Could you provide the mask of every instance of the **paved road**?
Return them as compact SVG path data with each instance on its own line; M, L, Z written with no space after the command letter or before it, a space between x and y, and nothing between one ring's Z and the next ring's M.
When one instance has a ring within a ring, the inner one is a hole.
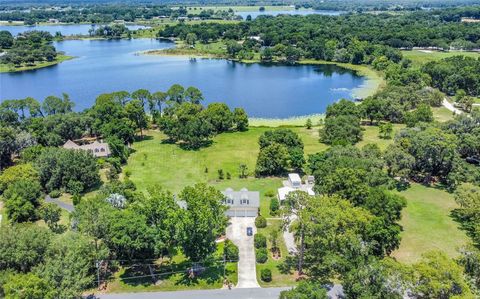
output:
M231 290L224 289L206 290L179 291L171 292L155 292L133 293L103 294L91 298L106 299L182 299L186 298L199 299L226 299L224 298L233 299L278 299L280 291L290 289L285 287L283 288L235 288ZM343 298L343 288L339 285L335 285L327 292L330 299L338 299Z
M50 203L54 203L58 205L59 207L64 209L71 213L72 212L74 211L74 206L71 204L63 202L57 199L52 198L48 195L46 195L45 200L45 202Z
M231 290L226 289L185 291L167 292L130 293L109 294L99 295L95 298L106 299L160 299L185 299L189 298L196 299L217 299L221 298L236 299L278 299L280 292L287 288L235 288Z
M252 227L254 235L256 231L255 222L255 217L232 217L230 220L230 225L228 226L226 235L239 249L238 276L238 282L235 288L260 288L256 278L256 263L253 236L247 236L246 231L247 227Z

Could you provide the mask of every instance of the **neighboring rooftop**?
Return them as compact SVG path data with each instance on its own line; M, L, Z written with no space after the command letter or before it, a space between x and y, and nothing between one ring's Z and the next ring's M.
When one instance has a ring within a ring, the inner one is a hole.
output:
M108 143L100 142L99 143L96 139L93 143L83 144L85 145L79 145L74 142L70 140L68 140L63 146L63 148L68 149L74 149L85 150L90 152L96 157L107 157L110 155L110 151Z

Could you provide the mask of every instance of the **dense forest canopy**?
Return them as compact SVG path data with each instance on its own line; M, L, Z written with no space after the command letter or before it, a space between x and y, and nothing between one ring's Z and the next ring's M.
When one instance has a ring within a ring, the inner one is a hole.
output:
M0 50L7 50L5 54L0 57L0 63L13 64L17 66L24 64L28 65L36 62L51 61L55 60L57 53L55 48L51 43L53 39L52 35L50 33L43 31L31 31L20 34L15 38L7 31L0 31Z
M339 43L345 43L354 38L376 44L382 44L397 48L410 48L416 46L436 46L442 48L457 40L464 40L477 45L480 38L480 24L476 23L471 24L458 22L446 13L442 14L444 19L433 12L416 12L411 14L399 15L382 14L374 16L367 14L350 14L338 17L331 16L311 15L304 17L293 16L271 17L260 17L251 22L236 24L222 24L178 25L174 27L167 27L160 35L167 37L171 36L184 38L188 32L195 32L199 37L208 33L211 39L242 39L252 36L260 36L264 42L265 46L273 46L280 43L294 45L302 49L310 42L316 39L329 40L335 40ZM457 10L452 10L453 14L457 15ZM472 8L473 11L480 11L480 9Z

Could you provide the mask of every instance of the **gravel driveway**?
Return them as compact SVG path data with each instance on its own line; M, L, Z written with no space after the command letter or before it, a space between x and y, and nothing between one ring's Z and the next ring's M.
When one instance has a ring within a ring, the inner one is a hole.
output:
M246 231L247 227L252 227L254 235L256 232L255 222L255 217L232 217L230 220L230 224L227 229L227 238L231 240L234 244L238 246L239 250L238 275L238 282L235 288L255 288L260 287L256 278L256 266L253 236L247 236Z

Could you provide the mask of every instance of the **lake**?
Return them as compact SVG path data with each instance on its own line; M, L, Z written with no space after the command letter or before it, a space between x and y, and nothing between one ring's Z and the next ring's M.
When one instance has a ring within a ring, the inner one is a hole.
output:
M86 24L73 24L69 25L44 25L30 26L16 25L12 26L6 25L0 25L0 31L6 30L9 31L12 35L16 35L27 31L38 30L43 31L47 31L53 35L57 32L61 32L63 36L72 35L88 35L88 31L91 27L96 25ZM146 26L138 25L126 25L130 30L134 30L147 28Z
M352 98L352 90L361 87L366 79L349 70L332 65L313 66L309 65L291 66L237 63L221 59L191 59L187 57L175 57L144 55L138 55L137 51L173 47L172 43L150 39L122 40L80 40L64 41L55 43L56 48L78 58L51 67L30 71L14 73L0 73L0 100L23 98L30 96L42 101L48 95L61 96L62 92L68 93L76 104L76 111L92 106L98 94L122 90L131 92L140 88L145 88L151 91L165 91L173 84L178 83L186 87L196 85L203 93L207 103L218 101L226 102L230 107L243 107L251 117L283 118L321 113L325 112L327 105L341 98Z
M301 10L280 10L274 11L276 10L254 11L243 11L235 12L235 14L241 16L244 20L249 15L254 19L259 16L262 15L266 15L275 16L283 14L288 15L302 15L302 16L314 14L334 16L337 16L345 12L340 11L318 10L310 10L305 9Z

